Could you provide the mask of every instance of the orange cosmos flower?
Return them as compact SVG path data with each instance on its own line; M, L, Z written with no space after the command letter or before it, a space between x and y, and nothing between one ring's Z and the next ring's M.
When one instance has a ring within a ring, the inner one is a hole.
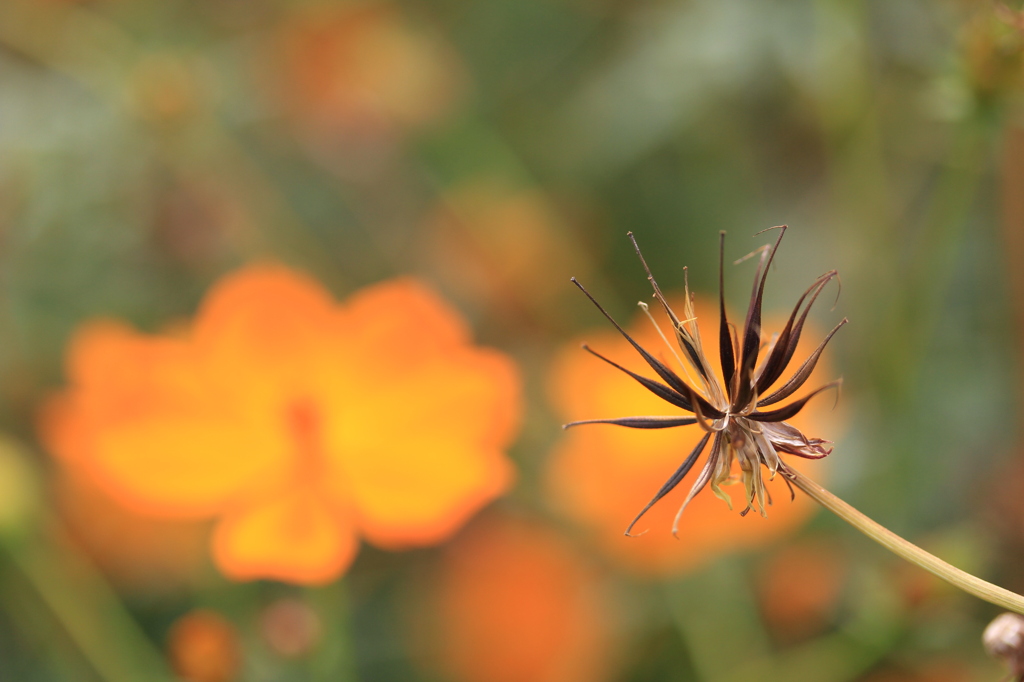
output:
M433 590L432 614L440 620L429 630L439 641L429 648L440 655L434 663L459 682L591 682L608 677L609 659L607 645L608 615L601 604L598 577L586 563L557 533L539 524L511 518L493 516L475 524L446 550Z
M642 574L665 575L691 569L711 558L737 549L768 544L800 527L815 512L817 504L802 494L792 498L781 476L765 483L772 502L767 519L758 514L739 515L721 500L707 492L693 497L680 521L677 540L668 532L690 487L675 489L649 510L634 530L658 529L637 538L624 537L623 531L705 434L697 428L649 430L623 429L615 426L599 425L570 429L551 455L547 475L549 496L558 507L589 529L595 541L622 566ZM571 421L603 416L665 414L665 403L630 378L593 362L594 358L580 350L580 341L567 344L552 367L551 398L564 420ZM600 330L580 338L609 358L627 367L635 363L636 351L619 333ZM788 422L803 431L833 433L831 404L811 402ZM640 313L628 332L644 348L666 348L647 316ZM819 336L808 322L794 356L802 359L813 351ZM717 306L698 298L695 302L695 318L701 322L718 320ZM801 460L801 469L820 478L822 460ZM824 361L820 360L808 379L813 383L831 374ZM723 488L741 502L744 497L741 486ZM786 322L767 319L766 329L779 329ZM667 347L661 361L669 362ZM712 339L702 338L708 348ZM719 369L712 359L712 369Z
M822 630L834 615L846 577L847 558L839 547L823 538L801 540L781 548L761 563L757 577L758 596L763 616L778 638L787 643L803 639Z
M507 356L472 346L465 322L424 286L406 278L368 287L340 306L313 280L280 266L260 265L227 276L210 290L193 324L181 336L146 336L115 322L94 322L79 330L70 346L67 362L70 387L47 403L41 416L42 435L57 456L91 476L114 497L140 511L171 517L219 519L213 533L213 557L224 574L236 579L272 578L305 583L328 582L344 571L356 552L358 535L385 549L437 543L452 534L471 514L509 487L513 472L502 451L512 438L520 409L518 374Z

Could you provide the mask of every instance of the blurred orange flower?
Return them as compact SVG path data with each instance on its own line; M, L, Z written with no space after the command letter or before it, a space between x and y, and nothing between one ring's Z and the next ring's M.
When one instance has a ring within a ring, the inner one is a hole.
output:
M592 682L609 677L608 615L601 604L598 577L561 537L545 526L513 518L491 517L476 523L446 550L433 593L433 613L441 620L430 633L442 641L430 649L440 654L436 663L458 682Z
M142 512L180 518L218 518L213 535L213 557L224 574L236 579L272 578L303 583L324 583L343 573L355 554L359 534L379 547L394 548L437 543L455 532L469 516L508 487L514 474L502 451L513 436L520 409L518 376L512 361L495 351L473 347L464 321L424 286L406 278L366 288L340 306L313 280L280 266L260 265L226 276L210 290L192 326L180 335L146 336L115 322L91 322L74 335L67 358L70 387L43 406L40 432L56 456L90 475L114 497Z
M184 615L175 622L168 635L167 653L175 673L183 680L190 682L229 682L238 678L241 665L241 658L238 634L234 627L216 612L204 610L195 610Z
M401 131L419 127L436 119L449 108L461 85L463 72L454 51L429 32L413 25L394 5L384 2L327 4L301 11L283 25L280 35L280 61L272 66L279 68L279 97L296 124L306 132L320 138L339 136L364 141L368 138L388 138Z
M689 489L678 488L647 512L637 529L658 528L638 538L624 537L623 531L704 435L699 429L636 430L600 425L569 430L551 455L547 474L548 492L553 504L590 530L596 543L623 566L642 574L664 575L692 569L708 559L737 549L767 544L801 526L816 511L816 503L798 493L794 502L781 476L767 486L774 503L767 519L753 513L743 517L711 494L696 495L687 508L675 540L667 531ZM606 368L580 349L580 341L569 342L552 367L550 386L553 404L566 421L637 414L666 414L665 403L629 378ZM610 359L628 366L635 362L636 352L618 333L604 330L585 334L586 342ZM788 422L808 433L833 433L829 401L812 402ZM648 319L641 313L629 332L639 344L649 349L666 348ZM809 355L821 337L808 323L794 356L800 359ZM699 321L718 319L717 307L698 298L695 305ZM822 477L823 460L800 460L799 468L817 479ZM821 360L808 380L812 385L831 374L826 362ZM786 322L766 319L764 329L779 329ZM705 336L706 347L713 347Z
M825 627L833 616L845 581L847 559L839 548L826 539L802 539L782 548L762 562L757 578L758 594L763 616L778 637L785 641L794 641L815 634Z

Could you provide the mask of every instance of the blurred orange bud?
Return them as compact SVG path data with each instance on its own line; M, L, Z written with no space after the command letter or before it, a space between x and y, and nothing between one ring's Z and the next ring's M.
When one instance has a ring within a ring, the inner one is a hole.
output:
M345 138L363 143L368 139L386 140L436 120L450 108L462 85L464 72L453 50L423 26L416 25L396 6L384 1L318 5L298 12L280 28L277 93L283 107L302 132L315 138Z
M825 539L804 539L782 547L767 557L760 566L757 583L763 617L781 639L788 641L804 638L821 630L833 616L846 576L846 558L837 546Z
M283 598L275 601L264 609L259 618L260 631L264 640L272 650L280 656L287 658L296 658L306 655L316 647L322 637L322 625L320 617L308 603L296 598Z
M178 676L188 682L230 682L238 678L241 660L238 636L233 626L217 613L204 610L195 610L179 618L170 629L167 640L167 653L173 669Z
M592 570L556 532L539 524L511 518L492 516L473 525L445 551L431 598L438 621L430 634L438 639L437 659L431 662L459 682L593 682L610 677L609 627L608 614L601 602L600 584Z
M647 575L671 575L694 568L719 555L745 548L767 545L799 528L818 510L815 502L798 493L793 501L781 475L767 485L773 502L767 518L754 513L742 516L708 491L694 497L682 517L677 540L669 530L701 464L674 490L648 511L633 533L647 532L640 537L624 537L626 527L673 473L704 434L697 426L655 430L634 430L611 425L585 425L569 430L551 454L547 473L548 495L553 505L588 530L595 543L628 570ZM621 336L603 329L566 344L552 368L550 386L553 404L566 421L639 415L668 415L665 403L632 380L581 350L579 341L626 367L639 369L643 361ZM826 398L812 402L789 422L808 435L833 435L832 402ZM647 318L639 313L629 333L664 362L673 363L673 356ZM696 299L696 316L703 328L705 348L713 348L707 333L718 329L717 307ZM824 335L807 325L794 356L797 363L809 355ZM822 479L826 460L787 459L815 479ZM819 361L807 385L817 387L833 376L826 362ZM785 323L769 317L763 327L767 334L781 328Z
M478 509L509 488L514 473L503 452L517 430L521 404L517 368L504 354L473 346L464 320L426 287L407 278L367 287L340 306L317 282L281 266L259 265L228 275L211 288L194 323L174 336L145 336L117 322L92 322L79 330L70 344L67 362L70 387L45 403L39 428L50 449L73 471L87 474L115 499L143 513L181 519L218 519L213 534L213 557L223 573L237 580L269 578L302 583L326 583L338 577L353 560L360 536L385 549L427 545L446 540Z

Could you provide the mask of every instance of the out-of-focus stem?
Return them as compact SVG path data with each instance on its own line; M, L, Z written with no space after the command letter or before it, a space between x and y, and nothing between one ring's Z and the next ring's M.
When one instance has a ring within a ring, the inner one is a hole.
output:
M1024 596L1015 593L978 578L941 560L874 521L795 469L787 467L785 474L794 484L809 496L866 535L902 558L928 571L960 589L981 599L1005 609L1024 615Z
M310 602L321 605L322 609L320 614L323 619L323 641L331 645L319 647L318 653L308 660L310 682L354 682L359 679L356 663L351 622L352 608L347 581L341 581L326 587L310 588L307 592Z
M20 547L6 550L12 566L17 568L42 604L47 608L86 662L92 667L97 677L105 682L170 682L172 677L162 656L142 631L110 587L86 560L57 551L41 537Z

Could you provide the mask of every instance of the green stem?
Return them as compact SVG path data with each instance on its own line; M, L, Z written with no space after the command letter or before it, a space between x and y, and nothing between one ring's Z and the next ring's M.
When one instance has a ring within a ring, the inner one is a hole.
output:
M902 558L928 571L959 589L997 606L1024 615L1024 596L1015 593L980 579L941 560L874 521L795 469L788 467L785 474L796 486L824 507L828 509L866 535Z
M317 653L309 662L309 679L313 682L355 682L358 678L352 635L351 620L351 604L347 582L339 582L323 588L313 588L307 591L311 602L321 606L320 614L323 619L323 639Z
M64 631L77 650L103 682L169 682L172 678L162 656L124 607L117 595L87 561L58 551L39 537L19 547L7 549L11 564L19 571L35 594Z

